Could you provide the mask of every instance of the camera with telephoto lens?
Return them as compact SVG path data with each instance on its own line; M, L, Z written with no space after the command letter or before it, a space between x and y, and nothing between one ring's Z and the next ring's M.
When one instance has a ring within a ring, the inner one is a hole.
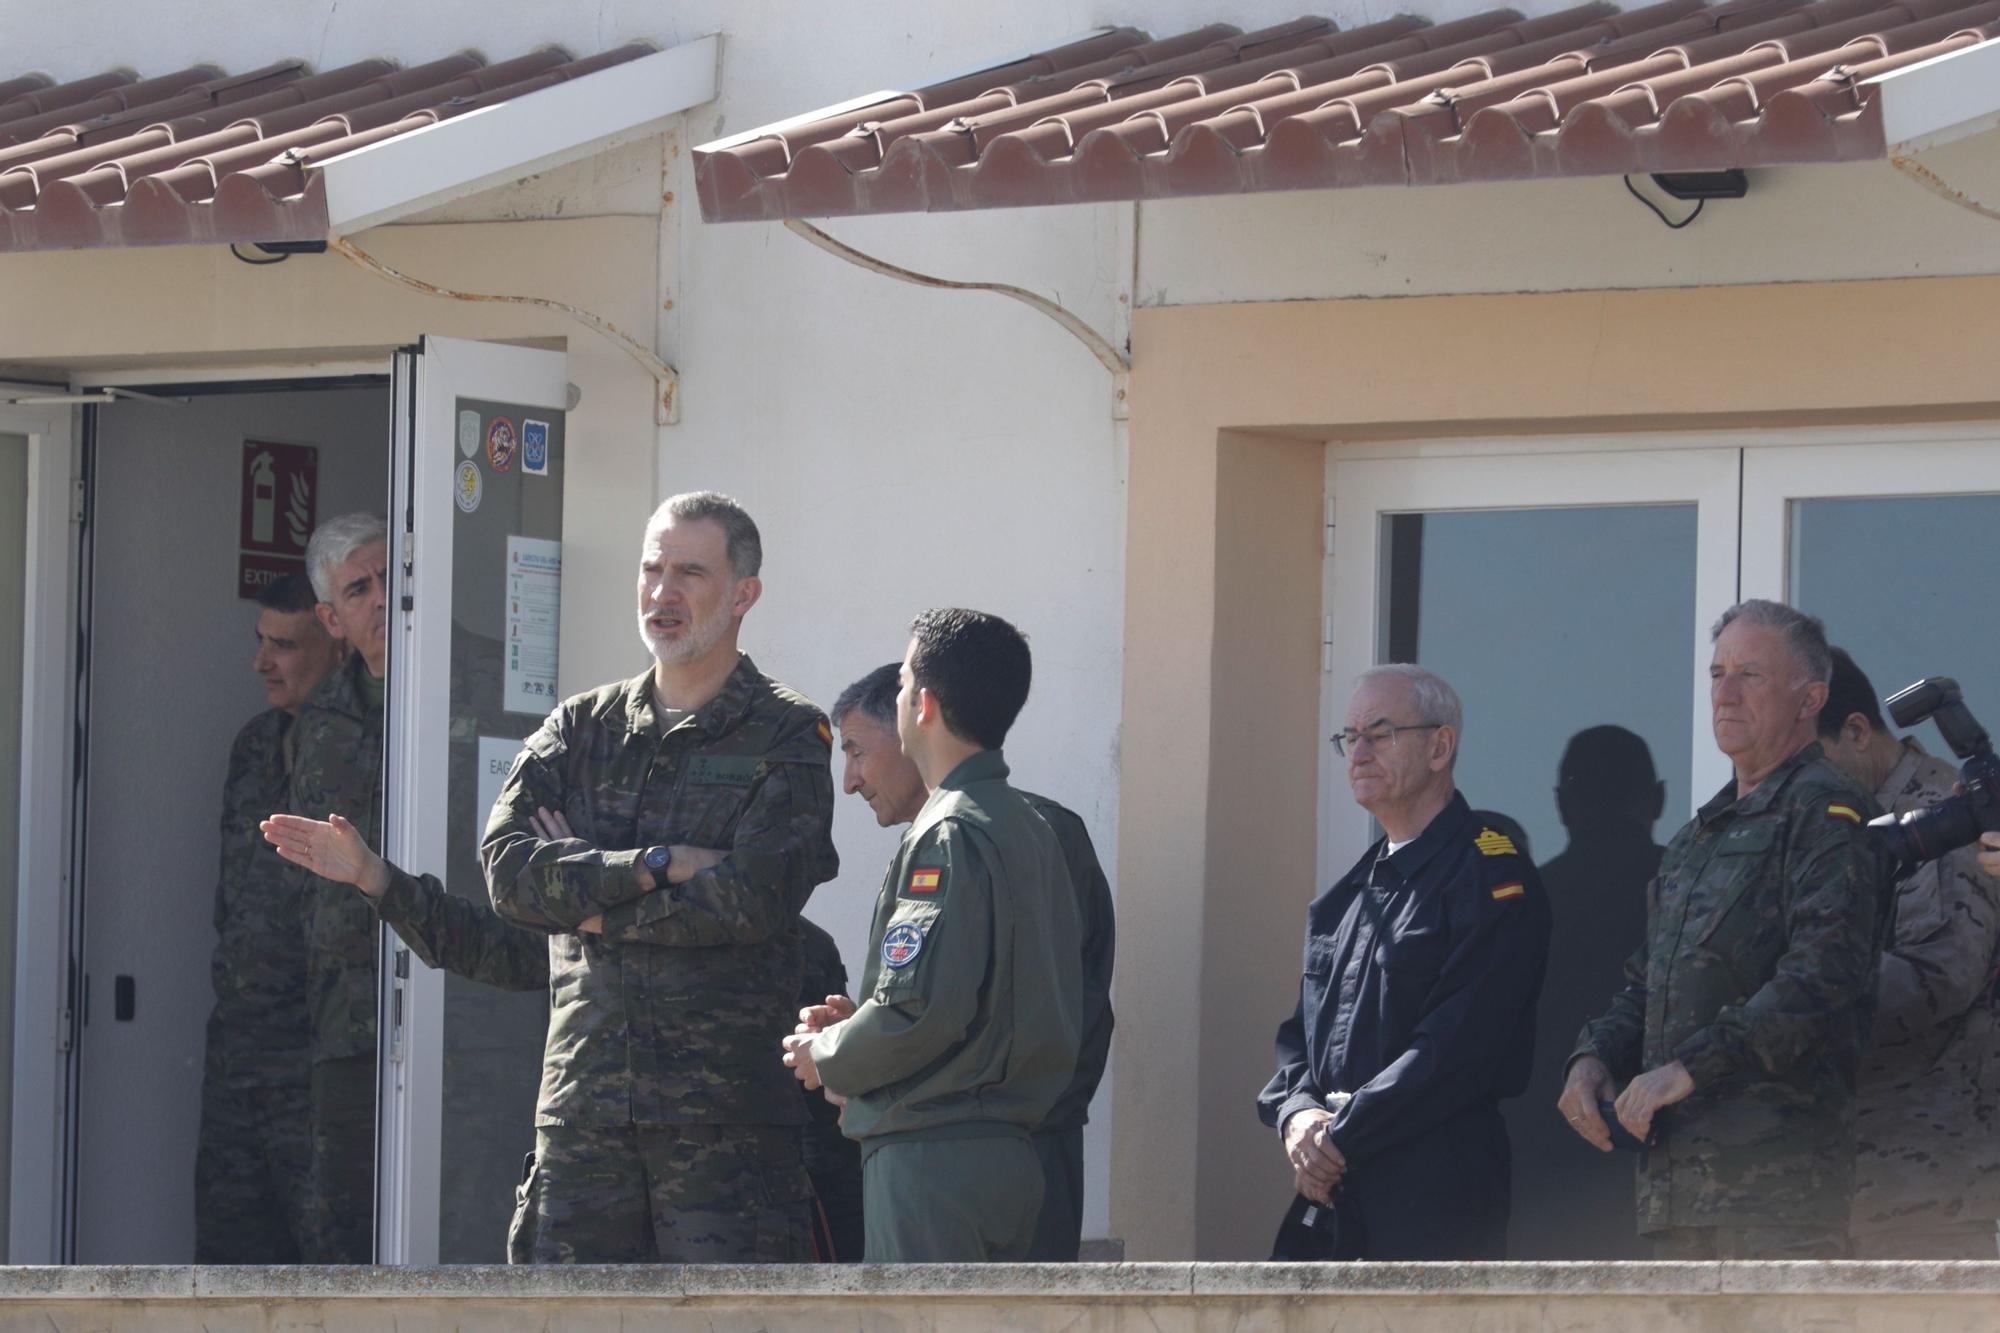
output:
M1896 861L1898 875L1978 840L1982 831L2000 830L2000 764L1986 731L1964 704L1957 683L1948 677L1926 678L1901 690L1886 701L1888 711L1898 726L1909 728L1931 719L1952 751L1963 763L1959 774L1962 793L1900 816L1885 815L1869 823L1878 844Z

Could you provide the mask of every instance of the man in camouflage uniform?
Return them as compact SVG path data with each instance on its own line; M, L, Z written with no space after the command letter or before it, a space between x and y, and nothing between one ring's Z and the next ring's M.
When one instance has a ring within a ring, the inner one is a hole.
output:
M378 933L371 912L349 888L321 877L306 876L303 893L311 1067L312 1143L309 1196L313 1221L309 1263L366 1263L372 1258ZM289 810L320 820L338 814L372 844L380 835L386 639L387 531L376 515L350 513L321 525L308 545L307 564L319 600L315 611L328 632L344 638L355 651L323 679L301 709Z
M526 743L492 812L482 851L494 908L504 918L548 935L552 1002L533 1168L524 1186L512 1251L538 1261L695 1262L801 1261L810 1257L810 1186L799 1156L803 1103L768 1053L774 1037L790 1028L802 978L798 916L813 888L838 870L831 835L830 727L816 706L761 674L736 648L742 620L760 594L761 539L748 515L729 498L706 492L670 497L643 536L638 584L638 629L655 662L645 674L565 701Z
M1657 1129L1660 1137L1639 1158L1638 1219L1660 1259L1844 1258L1853 1171L1855 1074L1870 1029L1877 955L1889 900L1885 870L1861 827L1875 810L1869 795L1826 759L1814 736L1832 665L1820 622L1777 603L1753 599L1728 610L1716 624L1711 672L1712 726L1719 748L1732 759L1736 776L1674 836L1648 893L1648 937L1626 965L1626 986L1578 1038L1558 1108L1578 1134L1603 1152L1614 1146L1598 1105L1616 1095L1615 1118L1642 1142Z
M379 915L425 965L508 991L548 990L550 952L546 935L504 922L485 901L476 903L447 891L433 875L412 876L372 853L350 825L283 817L271 821L271 836L326 877L357 886ZM858 1146L840 1132L837 1109L818 1092L800 1089L807 1121L802 1128L802 1156L826 1229L814 1247L819 1258L859 1263L862 1251L860 1156ZM848 976L833 938L801 915L802 978L797 1002L801 1009L844 994ZM517 1226L510 1248L517 1262L530 1262L524 1229Z
M1882 955L1872 1042L1862 1060L1858 1095L1856 1181L1850 1226L1856 1259L1996 1259L1996 1218L2000 1218L2000 1143L1993 1137L1999 1095L1988 1066L2000 1048L2000 1012L1994 1004L1993 984L2000 939L2000 884L1979 870L1974 847L1965 847L1912 869L1896 886L1893 935ZM1828 703L1819 716L1819 735L1828 757L1874 795L1885 812L1898 816L1950 798L1958 775L1951 764L1927 754L1913 738L1898 739L1887 730L1871 682L1846 653L1836 647Z
M954 608L919 615L902 671L897 733L931 793L895 858L878 900L861 1006L850 1015L786 1038L784 1059L809 1088L822 1085L843 1108L843 1129L863 1143L867 1262L983 1262L1027 1259L1045 1188L1030 1137L1045 1121L1074 1075L1081 1031L1082 979L1075 899L1051 828L1009 784L1000 746L1027 696L1031 667L1026 641L1006 621Z
M267 586L259 596L254 663L271 706L245 724L231 747L221 822L221 868L212 915L218 939L210 971L216 1001L208 1022L195 1183L195 1259L197 1263L295 1264L307 1250L306 1184L310 1133L308 1034L298 880L258 835L258 822L285 803L293 755L293 721L303 701L343 652L315 619L312 587L302 575L291 574Z
M1076 814L1049 798L1016 789L1056 835L1074 895L1081 927L1082 983L1082 1037L1074 1075L1031 1141L1043 1168L1044 1196L1028 1258L1037 1262L1075 1261L1079 1255L1083 1209L1083 1130L1091 1101L1105 1071L1114 1022L1109 996L1115 952L1114 910L1110 888L1084 823ZM929 794L916 765L900 747L895 719L900 663L888 663L848 687L837 700L832 715L844 755L843 792L862 795L884 828L914 822ZM841 999L811 1021L824 1025L853 1013L853 1003L831 992L828 1000Z

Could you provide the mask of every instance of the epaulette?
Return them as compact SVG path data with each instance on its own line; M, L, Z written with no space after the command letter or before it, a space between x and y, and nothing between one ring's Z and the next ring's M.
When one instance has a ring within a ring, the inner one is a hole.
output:
M1526 897L1528 880L1526 859L1519 844L1524 837L1510 821L1481 820L1472 841L1477 858L1481 889L1492 901L1502 903L1518 901Z

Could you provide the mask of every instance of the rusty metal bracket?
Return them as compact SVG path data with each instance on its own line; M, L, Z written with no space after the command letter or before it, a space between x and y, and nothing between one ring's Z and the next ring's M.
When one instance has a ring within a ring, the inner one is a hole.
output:
M2000 221L2000 209L1983 203L1966 193L1955 188L1934 172L1916 161L1914 155L1890 155L1889 162L1894 168L1929 191L1950 202L1991 220Z
M367 272L415 291L440 298L478 302L491 302L530 305L552 310L590 328L620 348L655 380L656 425L678 424L679 371L626 332L596 314L574 305L549 299L518 295L469 293L446 288L400 272L344 238L335 236L328 238L328 246Z
M863 269L906 283L941 290L985 291L1017 300L1046 315L1082 342L1113 376L1114 419L1123 420L1129 416L1129 358L1079 316L1059 304L1022 287L1003 283L945 279L904 268L851 247L802 219L788 219L783 223L787 230L819 248Z

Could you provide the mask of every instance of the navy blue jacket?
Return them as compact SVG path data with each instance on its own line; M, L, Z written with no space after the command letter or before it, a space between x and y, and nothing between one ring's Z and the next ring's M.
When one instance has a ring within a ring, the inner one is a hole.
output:
M1341 1194L1365 1221L1370 1259L1502 1257L1510 1181L1507 1141L1496 1103L1525 1089L1532 1064L1535 1008L1546 964L1551 921L1543 886L1509 822L1483 820L1457 795L1418 837L1386 859L1380 842L1310 906L1298 1006L1276 1035L1277 1071L1258 1099L1260 1118L1272 1128L1335 1091L1354 1095L1330 1126L1330 1138L1349 1164Z

